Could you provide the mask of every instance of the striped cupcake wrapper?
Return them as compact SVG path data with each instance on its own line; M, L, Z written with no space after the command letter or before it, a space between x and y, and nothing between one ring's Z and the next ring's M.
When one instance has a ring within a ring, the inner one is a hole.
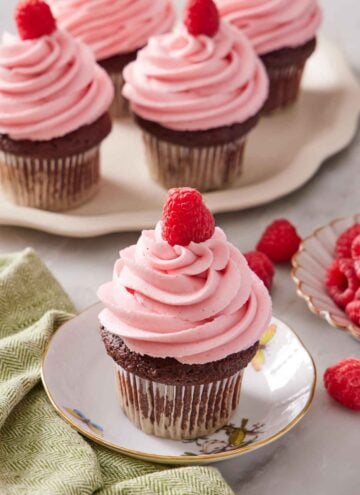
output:
M129 104L128 100L124 98L122 94L122 90L124 85L124 80L121 72L114 72L109 74L114 86L115 92L113 101L109 110L111 116L113 120L120 119L130 116Z
M152 178L166 188L187 186L195 188L203 192L225 188L230 185L241 176L243 169L243 158L246 139L246 135L232 142L211 146L204 146L192 147L176 144L162 140L144 130L142 130L149 169Z
M37 208L52 211L61 211L77 207L88 200L97 192L100 182L100 166L99 145L87 151L73 156L52 159L26 156L20 156L0 151L0 186L9 200L21 206Z
M241 370L232 376L220 381L202 385L189 385L179 386L162 384L138 377L115 364L116 382L122 409L129 419L140 429L146 433L160 437L180 440L191 439L207 435L219 429L227 424L239 404L242 379L244 370Z
M268 64L266 67L270 82L269 95L264 107L264 113L269 113L278 109L284 108L292 104L296 101L300 91L300 86L306 61L300 64L294 65L289 65L282 67L272 66Z

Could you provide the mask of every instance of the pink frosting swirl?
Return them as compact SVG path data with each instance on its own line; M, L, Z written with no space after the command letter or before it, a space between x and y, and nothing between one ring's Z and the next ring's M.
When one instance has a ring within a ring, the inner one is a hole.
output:
M97 60L101 60L118 54L131 52L146 45L150 36L167 32L172 28L175 20L175 13L171 0L48 0L60 27L67 30L90 46L95 53Z
M315 36L321 22L321 13L317 0L216 0L220 15L226 20L243 30L252 42L256 50L260 55L281 49L301 46Z
M44 141L63 136L95 121L108 110L114 95L113 85L105 72L96 63L92 52L84 45L65 32L58 30L50 35L27 41L21 41L9 35L4 36L3 43L0 47L0 133L9 135L14 140L30 139Z
M203 35L193 36L187 32L184 26L172 33L150 39L148 46L139 52L137 60L126 67L124 71L125 84L123 93L130 102L134 112L145 119L159 123L165 127L181 131L192 130L203 130L240 123L255 115L262 107L268 95L268 81L263 67L245 36L223 21L217 34L212 38Z
M143 232L137 244L120 252L120 259L116 262L112 281L100 287L98 295L106 307L99 315L100 322L108 330L121 337L131 350L142 355L164 358L171 357L185 364L200 364L220 360L231 354L247 349L255 343L266 329L271 319L271 300L266 288L257 276L250 270L245 259L237 249L228 242L223 231L217 227L211 239L201 243L191 243L186 247L169 245L162 237L160 222L155 230Z

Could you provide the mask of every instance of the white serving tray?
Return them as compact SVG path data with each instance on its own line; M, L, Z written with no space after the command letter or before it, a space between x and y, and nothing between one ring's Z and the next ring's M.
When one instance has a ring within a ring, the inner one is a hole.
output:
M289 109L263 119L251 135L245 157L245 170L243 176L233 188L206 194L206 201L214 213L245 209L270 202L299 188L314 175L324 160L349 144L356 130L360 107L360 91L359 86L338 49L328 40L321 38L316 52L307 65L301 97L296 105ZM56 234L77 237L89 237L114 232L151 228L159 218L165 191L148 177L140 132L129 120L116 124L112 133L103 145L103 182L100 192L91 202L73 211L59 214L11 205L0 195L0 224L29 227Z

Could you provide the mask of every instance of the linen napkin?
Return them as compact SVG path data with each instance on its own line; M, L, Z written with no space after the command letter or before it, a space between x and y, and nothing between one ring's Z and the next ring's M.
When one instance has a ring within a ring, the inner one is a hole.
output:
M50 404L40 382L40 365L41 357L52 334L60 325L73 316L74 308L68 297L33 250L27 249L19 253L0 256L0 495L85 495L95 493L99 495L154 495L229 495L234 494L216 469L204 467L169 468L132 459L109 450L86 440L59 417Z

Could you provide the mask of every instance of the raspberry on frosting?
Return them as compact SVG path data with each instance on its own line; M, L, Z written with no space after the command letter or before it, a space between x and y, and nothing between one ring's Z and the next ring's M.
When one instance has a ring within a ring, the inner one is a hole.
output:
M105 307L99 315L100 324L110 332L120 337L131 352L159 358L171 357L184 364L203 364L220 360L239 351L248 349L257 341L269 326L271 318L271 299L265 286L251 270L243 255L228 241L224 232L218 226L213 231L213 220L207 224L207 214L200 194L192 189L184 188L171 191L165 214L169 213L175 221L182 217L192 233L201 234L202 242L191 242L187 245L181 245L165 240L162 222L158 222L154 230L143 231L136 244L122 250L113 270L113 280L100 287L98 294ZM205 215L205 224L191 223L193 214ZM176 242L185 235L182 228L178 233L170 228L169 234L177 236ZM184 239L183 244L191 239Z
M190 188L176 188L170 190L164 205L162 223L162 234L164 239L172 246L177 245L186 246L193 242L199 243L210 239L214 232L215 228L215 223L213 215L203 202L203 198L197 190Z
M219 12L213 0L189 0L185 13L184 23L189 33L195 36L200 35L214 36L217 32L219 28Z
M15 18L18 31L22 40L29 40L39 38L46 35L49 35L56 30L56 22L50 8L47 3L41 0L23 0L18 5L15 12Z

